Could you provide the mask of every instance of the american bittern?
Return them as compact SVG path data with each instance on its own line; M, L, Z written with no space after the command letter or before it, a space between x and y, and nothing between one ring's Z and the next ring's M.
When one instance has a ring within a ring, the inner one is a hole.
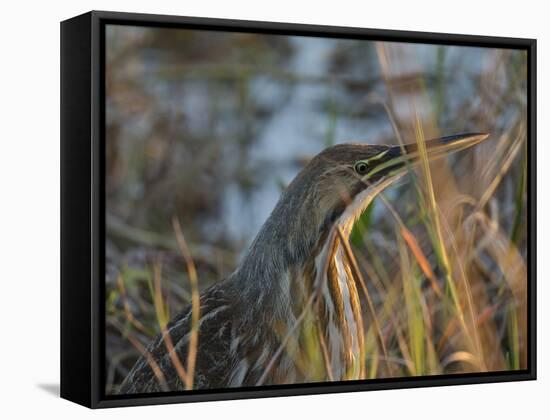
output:
M194 388L218 388L304 382L319 380L364 379L364 328L357 286L357 269L346 242L354 222L375 196L401 176L409 165L419 160L419 146L415 143L399 146L354 144L340 144L326 149L312 159L284 191L272 213L261 229L239 267L226 279L203 292L200 298L200 313L195 374L192 383ZM120 389L120 393L141 393L186 389L181 372L174 364L175 356L182 364L187 360L192 324L192 310L190 306L173 319L166 329L170 339L168 344L165 335L160 334L130 371ZM425 142L427 157L437 158L451 151L464 149L487 138L486 134L475 133L445 137ZM307 342L313 335L319 341L323 357L313 357Z

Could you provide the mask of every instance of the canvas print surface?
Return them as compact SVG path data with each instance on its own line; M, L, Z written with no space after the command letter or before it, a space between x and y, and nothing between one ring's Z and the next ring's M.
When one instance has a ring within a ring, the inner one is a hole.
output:
M122 395L342 381L523 370L527 368L527 241L527 60L526 51L441 45L108 24L105 35L105 373L105 394Z

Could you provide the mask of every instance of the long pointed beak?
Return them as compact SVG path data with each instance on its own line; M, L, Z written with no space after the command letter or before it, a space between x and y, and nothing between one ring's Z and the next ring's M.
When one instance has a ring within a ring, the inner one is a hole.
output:
M489 134L485 133L465 133L456 135L449 136L428 140L424 142L426 152L429 159L436 158L448 153L466 149L479 143L488 138ZM406 156L411 160L416 160L423 154L421 146L419 149L419 142L402 145L392 146L389 153L392 157Z
M392 146L383 154L383 158L380 159L380 163L365 176L364 180L377 178L389 174L394 174L403 171L408 164L413 164L425 156L429 161L445 156L450 153L466 149L479 143L488 138L490 134L484 133L466 133L427 140L422 143L411 143L403 145Z

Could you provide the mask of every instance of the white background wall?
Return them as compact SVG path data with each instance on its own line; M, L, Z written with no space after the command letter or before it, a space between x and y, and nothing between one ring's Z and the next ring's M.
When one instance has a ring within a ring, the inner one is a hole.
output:
M547 184L550 180L549 125L549 61L550 27L544 1L471 1L376 0L350 1L259 0L131 1L27 2L16 0L2 3L0 104L2 108L0 124L0 256L0 416L5 419L34 416L64 418L166 418L203 419L207 418L240 419L342 418L349 416L371 419L417 418L428 419L492 419L549 418L550 376L548 282L550 268L546 265L550 212ZM539 55L538 76L538 209L539 265L538 269L539 381L531 382L283 398L90 411L56 397L59 379L59 21L91 9L140 12L395 29L538 38Z

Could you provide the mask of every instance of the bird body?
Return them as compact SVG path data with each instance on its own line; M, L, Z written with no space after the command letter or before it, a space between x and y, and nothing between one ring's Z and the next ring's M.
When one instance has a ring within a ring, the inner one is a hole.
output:
M204 389L356 379L365 378L364 325L358 289L357 269L346 241L356 219L377 194L402 175L405 163L402 157L414 155L414 145L396 146L353 144L341 144L326 149L310 161L285 190L239 266L228 278L204 291L200 298L200 318L198 324L198 344L193 389ZM160 334L130 371L119 390L121 394L184 390L185 385L174 364L174 354L182 361L187 360L192 327L192 309L190 305L166 327L174 347L167 346L166 335ZM476 134L468 136L470 145L487 136ZM439 139L433 146L444 145L448 138ZM455 137L451 140L456 146L463 137Z

